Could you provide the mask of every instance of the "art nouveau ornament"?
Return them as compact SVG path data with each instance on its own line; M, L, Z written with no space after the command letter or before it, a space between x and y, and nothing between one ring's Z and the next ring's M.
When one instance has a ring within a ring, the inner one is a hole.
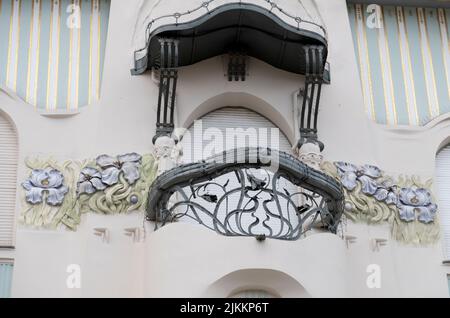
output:
M142 158L139 154L133 153L119 156L116 158L106 155L101 156L96 159L97 165L104 169L102 173L102 182L110 186L117 184L119 180L119 175L122 173L129 184L134 184L140 177L140 173L139 169Z
M392 233L395 239L409 243L420 245L435 243L439 238L440 229L436 216L438 207L433 201L433 197L431 192L432 180L424 183L416 176L401 176L396 179L385 174L380 168L369 165L360 166L343 162L330 163L326 162L321 166L325 171L340 181L344 188L346 197L345 208L347 217L354 222L367 222L371 224L389 223L392 227Z
M68 188L64 184L64 177L60 171L50 168L38 169L32 171L29 179L22 183L23 188L26 190L26 198L27 202L34 205L43 203L44 200L49 206L59 206L64 202L64 198L68 191ZM44 197L46 193L46 197Z
M173 138L166 136L160 136L155 142L154 148L154 152L155 156L158 161L158 175L162 174L163 172L168 171L175 168L177 161L178 153L175 140Z
M419 221L420 222L428 224L434 222L435 217L437 212L437 205L432 202L432 197L431 192L422 188L412 187L410 188L405 188L401 189L399 197L399 204L398 204L400 216L403 221L410 222L414 222L417 216Z
M299 160L304 163L310 167L319 171L321 171L321 166L323 162L323 156L321 152L320 148L317 144L313 143L306 143L302 145L298 151Z
M82 214L95 213L109 215L135 212L141 209L146 199L148 189L156 176L157 167L155 158L151 155L142 156L135 153L116 156L103 155L94 160L87 160L82 162L68 161L61 165L52 159L46 160L27 160L27 165L31 170L31 177L23 183L25 194L24 210L21 217L21 222L26 225L41 228L55 229L61 227L65 227L71 230L76 230L81 221Z
M339 170L339 174L341 181L343 185L347 190L352 191L357 187L359 181L362 185L362 190L364 194L371 195L375 195L378 189L378 186L376 180L381 177L381 170L376 167L367 165L360 167L358 167L352 164L340 162L337 162L336 165Z
M149 187L155 176L156 170L155 158L150 155L142 156L136 153L130 153L117 156L101 155L94 161L81 170L77 185L77 194L78 200L77 204L82 214L90 212L109 215L117 214L130 213L139 210L145 201L145 190Z
M338 169L339 178L345 189L349 191L354 191L360 184L362 193L365 195L373 197L378 201L388 205L397 206L400 219L405 222L412 222L418 220L420 222L428 224L433 222L437 211L437 205L432 203L432 196L429 190L415 186L402 188L394 184L392 180L387 179L383 180L383 173L379 168L371 165L357 166L352 164L341 162L334 163Z
M81 171L77 186L77 194L93 194L99 191L105 190L107 187L102 181L102 175L97 169L87 167Z

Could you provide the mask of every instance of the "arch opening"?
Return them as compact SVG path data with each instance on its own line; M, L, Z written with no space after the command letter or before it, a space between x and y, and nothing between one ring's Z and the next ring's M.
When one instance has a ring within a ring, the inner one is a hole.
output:
M189 114L181 119L182 127L189 129L195 122L195 121L213 112L225 107L237 107L244 108L256 113L265 118L276 126L284 136L288 139L291 144L295 144L298 140L295 140L294 122L289 122L289 118L283 115L279 108L275 107L268 102L257 96L243 92L227 92L210 98L199 105L189 112Z
M273 298L312 298L311 294L307 291L303 285L291 276L281 271L270 269L258 269L244 269L235 271L227 274L212 283L205 293L209 297L225 297L232 298L238 296L255 295L255 292L262 296L270 296Z
M201 161L225 151L240 148L249 148L253 147L264 148L290 153L292 148L292 144L284 133L271 121L257 112L251 110L246 107L232 107L228 106L214 110L198 118L187 130L184 134L181 144L183 148L183 162L188 163Z
M0 248L13 248L15 239L15 214L16 200L17 180L18 158L18 138L15 126L10 118L4 112L0 111Z
M436 185L438 197L438 202L440 217L440 221L442 229L443 237L443 250L444 256L446 260L450 260L450 200L448 197L448 193L450 190L450 144L447 144L440 149L436 156L436 166L435 171Z

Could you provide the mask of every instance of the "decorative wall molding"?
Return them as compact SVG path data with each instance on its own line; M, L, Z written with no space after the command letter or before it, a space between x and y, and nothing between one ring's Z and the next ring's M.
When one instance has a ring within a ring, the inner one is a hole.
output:
M361 166L340 162L333 163L325 162L322 166L322 170L334 177L343 184L345 196L345 214L348 219L356 223L380 224L387 223L392 226L392 236L396 241L417 245L427 245L436 243L440 237L440 225L436 216L438 208L431 192L433 179L423 182L419 176L400 176L396 178L387 175L377 167L368 165Z
M88 213L93 213L109 215L130 213L136 211L143 211L147 200L147 193L157 174L157 162L152 154L142 156L134 153L114 157L103 155L94 160L57 162L53 159L30 158L26 160L26 165L30 170L29 178L22 183L23 192L22 197L23 211L19 221L24 225L38 228L57 229L62 227L75 231L80 224L82 215Z

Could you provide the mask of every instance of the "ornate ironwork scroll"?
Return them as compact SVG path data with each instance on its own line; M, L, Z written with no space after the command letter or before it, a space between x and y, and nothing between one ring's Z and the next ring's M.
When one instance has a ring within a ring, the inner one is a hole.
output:
M262 239L268 238L284 240L298 240L305 232L317 227L336 233L343 211L344 197L342 188L339 182L324 174L308 167L290 155L265 149L256 149L243 148L218 155L204 162L181 166L165 173L157 179L150 190L147 208L147 220L156 221L157 227L184 219L194 221L224 236L247 236ZM226 160L230 158L238 158L234 161Z

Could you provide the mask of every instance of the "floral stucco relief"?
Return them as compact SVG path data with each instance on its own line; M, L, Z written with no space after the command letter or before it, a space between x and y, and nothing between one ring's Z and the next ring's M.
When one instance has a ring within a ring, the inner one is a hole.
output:
M430 190L432 186L433 181L422 182L420 178L415 176L401 176L396 179L385 174L380 168L369 165L360 166L343 162L325 162L322 167L323 170L341 182L346 196L345 211L347 218L354 222L365 222L371 224L378 224L387 223L391 225L393 239L407 243L419 245L435 244L440 238L440 227L437 217L438 207Z
M113 157L106 155L99 156L95 161L86 161L82 162L70 161L60 164L55 160L27 159L26 164L30 171L29 178L21 184L24 191L23 199L24 209L20 219L21 223L38 228L45 228L56 229L62 227L75 231L81 222L82 215L86 213L111 214L129 213L142 210L145 205L148 190L157 175L157 164L153 155L141 155L133 153Z

